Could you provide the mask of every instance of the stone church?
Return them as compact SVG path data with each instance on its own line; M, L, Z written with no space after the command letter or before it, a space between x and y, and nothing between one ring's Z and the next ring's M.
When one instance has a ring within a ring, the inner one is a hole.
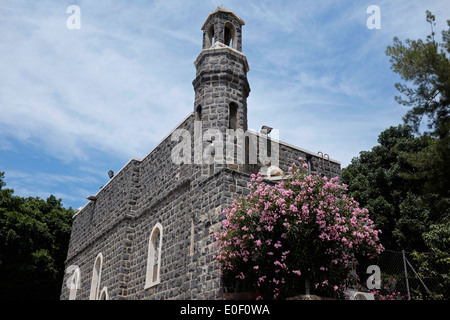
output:
M340 163L319 152L311 152L278 140L275 130L264 125L259 133L247 129L247 98L251 92L247 77L249 65L242 49L242 32L245 22L233 11L220 7L209 14L201 29L204 33L202 50L195 62L196 76L193 82L195 102L191 112L151 151L142 159L133 158L116 174L110 173L110 180L95 195L89 196L87 204L75 213L66 263L66 271L60 299L94 300L108 299L222 299L225 290L215 259L214 233L220 230L223 217L222 211L237 197L248 193L251 174L261 171L268 184L283 178L279 175L300 157L307 161L310 171L329 176L340 175Z

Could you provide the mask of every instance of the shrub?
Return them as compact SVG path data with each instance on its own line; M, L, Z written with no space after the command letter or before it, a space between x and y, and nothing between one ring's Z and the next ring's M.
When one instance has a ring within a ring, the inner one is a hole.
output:
M314 292L328 295L342 292L349 273L357 264L356 255L375 256L383 250L378 237L380 231L376 229L366 209L360 208L357 202L345 195L346 186L338 184L338 178L329 179L318 175L307 175L307 165L300 157L301 166L292 165L282 181L275 185L265 184L260 173L253 175L249 187L251 191L248 195L234 200L229 208L223 211L226 217L223 221L223 229L215 235L219 249L216 257L223 277L244 280L250 290L260 291L262 297L276 299L298 294L305 280L312 284L311 288Z

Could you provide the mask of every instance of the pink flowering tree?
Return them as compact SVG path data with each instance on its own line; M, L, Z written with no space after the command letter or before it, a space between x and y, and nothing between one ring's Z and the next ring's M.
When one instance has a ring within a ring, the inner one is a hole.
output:
M238 279L246 283L247 288L260 292L263 298L280 298L300 294L306 287L311 289L311 293L335 295L343 290L351 270L357 265L357 256L363 255L373 257L383 250L378 237L380 231L376 229L366 209L360 208L357 202L345 195L346 186L338 184L337 178L330 179L316 175L307 175L307 165L300 157L301 167L292 165L282 181L276 185L266 184L260 174L253 176L249 185L251 192L246 196L234 200L230 207L222 211L226 215L221 232L216 233L218 252L216 256L223 277Z

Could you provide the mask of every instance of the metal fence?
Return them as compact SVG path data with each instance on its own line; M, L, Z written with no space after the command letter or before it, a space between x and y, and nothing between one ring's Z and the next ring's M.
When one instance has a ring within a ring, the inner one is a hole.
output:
M358 289L362 291L374 293L376 299L397 300L448 300L450 292L450 273L448 269L449 262L439 263L440 257L432 256L436 253L423 253L385 250L382 254L375 258L362 262L358 267L356 272L360 280ZM379 289L368 289L367 280L373 272L366 273L369 266L378 266L380 271L381 281L379 285ZM443 259L450 259L447 254Z

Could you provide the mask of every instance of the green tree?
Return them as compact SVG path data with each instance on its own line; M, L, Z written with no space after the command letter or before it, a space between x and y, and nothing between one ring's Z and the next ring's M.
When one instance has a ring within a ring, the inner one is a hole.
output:
M387 249L413 251L421 277L430 276L441 279L440 286L431 291L425 293L428 298L449 298L450 275L448 269L450 258L448 248L450 213L450 119L449 115L450 83L450 28L442 32L443 43L438 43L435 39L435 16L427 10L426 19L431 25L431 34L424 40L406 40L404 45L396 36L393 45L387 47L386 54L390 57L393 71L399 74L404 82L395 84L401 95L394 98L401 104L409 108L403 119L405 124L389 128L381 133L378 140L379 144L370 151L362 151L359 157L353 159L350 165L343 169L342 177L344 182L349 185L349 193L363 206L368 208L375 223L382 231L381 242ZM423 119L427 121L427 131L421 133Z
M450 61L448 55L450 52L450 29L442 32L443 38L443 43L436 42L434 29L435 23L435 17L430 11L426 11L426 20L431 24L431 33L424 42L423 40L413 40L407 39L405 46L396 36L394 39L394 44L387 47L386 53L390 58L393 71L399 74L404 81L412 84L412 86L402 83L396 83L396 87L403 96L397 96L396 100L401 104L411 108L404 117L404 121L412 127L417 133L424 116L428 119L428 127L431 131L431 135L441 138L448 136L449 132L450 76ZM450 28L450 20L447 21Z
M13 189L5 189L4 173L0 171L0 299L58 299L61 290L64 268L64 261L66 257L71 228L71 221L74 210L62 208L61 199L57 199L52 195L46 200L31 197L25 198L14 196Z
M413 254L414 262L418 269L419 276L422 278L430 278L434 281L429 286L432 290L425 292L425 298L440 299L450 299L450 223L448 220L447 222L431 225L429 231L423 234L424 240L431 252L424 253L414 252Z
M387 47L386 53L390 58L393 71L399 74L406 83L397 83L396 86L402 96L397 96L396 100L401 104L410 108L404 118L404 122L412 127L415 133L419 133L422 120L427 119L428 130L423 135L433 138L428 146L418 153L400 154L417 170L408 177L412 180L417 179L425 179L423 187L425 196L423 198L433 210L433 215L449 216L450 200L450 149L450 57L450 20L447 21L449 29L442 32L442 43L435 41L435 17L430 11L426 11L426 20L430 23L431 33L426 40L406 40L404 45L398 38L394 38L394 44Z
M433 217L430 212L430 208L425 205L422 198L423 188L427 176L415 175L418 170L410 163L405 155L418 153L427 148L433 140L427 136L415 137L410 126L400 125L396 127L391 127L380 134L378 139L379 145L373 147L371 151L362 151L359 157L352 159L351 164L342 170L342 180L348 187L349 194L364 207L368 209L371 217L381 230L380 241L387 249L396 250L402 249L407 250L425 250L426 246L420 234L427 231L427 226ZM410 176L415 176L412 180Z

